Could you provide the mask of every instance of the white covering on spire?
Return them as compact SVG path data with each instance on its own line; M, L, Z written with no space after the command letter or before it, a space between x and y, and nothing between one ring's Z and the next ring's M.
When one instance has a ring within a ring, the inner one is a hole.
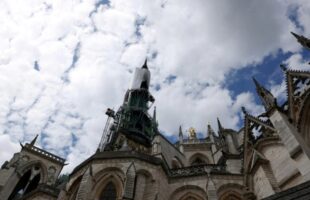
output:
M141 87L143 82L147 84L147 89L148 89L150 82L150 71L146 68L136 68L134 74L131 85L130 89L140 89L144 87Z

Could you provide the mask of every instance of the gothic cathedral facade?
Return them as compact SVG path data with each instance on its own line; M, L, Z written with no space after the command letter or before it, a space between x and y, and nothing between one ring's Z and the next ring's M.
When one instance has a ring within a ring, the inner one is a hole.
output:
M36 138L29 143L21 144L21 151L14 154L11 160L4 163L0 170L0 200L15 200L19 199L28 200L95 200L218 200L291 199L310 199L310 71L298 71L281 66L287 82L287 101L282 105L278 105L276 98L254 78L257 93L261 100L266 112L258 116L253 116L243 108L244 118L244 126L238 131L225 128L218 118L218 130L217 134L209 124L207 128L207 138L198 138L194 128L189 129L188 136L183 133L182 127L179 127L179 139L174 145L159 132L155 109L152 116L148 113L149 107L156 99L149 93L150 79L150 73L146 61L142 68L137 68L134 74L134 81L126 93L123 103L117 111L111 109L107 110L108 119L97 151L74 169L66 180L59 175L65 163L64 159L35 146ZM310 49L310 40L302 36L293 33L300 44L306 48Z

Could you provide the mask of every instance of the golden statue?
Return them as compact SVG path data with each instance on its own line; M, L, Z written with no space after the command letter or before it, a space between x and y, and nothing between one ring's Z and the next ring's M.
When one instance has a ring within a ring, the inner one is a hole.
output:
M194 128L192 127L190 128L189 129L189 135L190 139L195 139L196 137L196 132Z

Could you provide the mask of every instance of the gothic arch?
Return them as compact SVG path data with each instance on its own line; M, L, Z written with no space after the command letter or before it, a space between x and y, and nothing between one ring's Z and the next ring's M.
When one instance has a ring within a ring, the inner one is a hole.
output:
M301 109L301 111L298 124L298 129L305 141L308 147L310 147L310 90L306 91L308 92L307 96L305 98L303 105Z
M47 174L48 174L47 167L43 164L44 163L38 160L34 160L34 161L27 162L26 164L17 168L17 170L16 170L19 175L22 175L29 170L34 166L36 166L40 167L41 171L40 174L41 176L40 183L46 183L47 181L47 177L48 179Z
M228 191L226 192L222 195L221 196L219 199L220 200L243 200L243 199L240 193L239 193L235 191L231 190L232 191Z
M175 156L172 160L171 167L172 165L172 169L180 168L184 166L180 159L179 158Z
M237 184L233 183L229 183L221 186L220 187L217 192L219 199L220 200L243 200L243 194L244 186Z
M6 183L7 188L4 188L2 191L7 190L9 195L8 199L14 199L18 197L16 196L20 196L20 192L21 190L23 194L26 194L34 190L38 187L39 184L48 182L47 181L47 170L46 166L40 161L36 160L35 161L31 161L24 164L16 169L16 175L8 181L7 185Z
M205 190L198 186L192 185L186 185L181 187L180 187L175 190L174 191L170 196L169 200L206 200L207 195Z
M189 161L189 165L195 165L206 164L210 163L208 158L207 156L200 153L196 153L190 157Z
M151 179L152 180L154 180L154 178L152 174L152 173L147 170L143 169L138 169L136 172L137 175L142 174Z
M183 196L179 199L181 200L202 200L204 199L200 196L194 193L190 192L187 193Z
M113 181L109 181L104 187L99 197L99 200L116 200L117 196L117 190L115 185Z
M122 181L123 183L126 175L120 168L114 167L108 167L106 168L105 168L95 173L94 176L96 180L97 181L107 174L111 173L115 173L115 175L119 177Z
M115 186L117 200L122 198L122 197L124 185L124 173L119 169L114 167L110 167L100 171L93 176L95 180L94 181L94 185L92 189L91 199L98 200L100 200L100 196L101 197L103 192L109 184L113 184L114 188Z
M80 184L81 181L83 176L81 175L75 179L67 191L67 195L69 196L69 200L75 200L77 195L77 194Z

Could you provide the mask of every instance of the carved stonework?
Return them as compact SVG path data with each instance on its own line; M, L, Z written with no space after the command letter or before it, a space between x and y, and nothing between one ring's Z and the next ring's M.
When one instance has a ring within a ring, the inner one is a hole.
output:
M288 99L289 117L293 120L291 121L296 125L299 120L301 109L307 93L310 89L310 73L306 72L290 70L286 70L287 85Z
M245 132L247 135L247 140L253 144L255 144L259 139L268 137L272 136L276 134L276 130L275 129L268 118L263 121L263 120L253 116L246 114L245 119Z
M47 179L48 183L49 184L53 184L55 182L55 178L56 168L54 166L50 166L48 169L48 181Z

